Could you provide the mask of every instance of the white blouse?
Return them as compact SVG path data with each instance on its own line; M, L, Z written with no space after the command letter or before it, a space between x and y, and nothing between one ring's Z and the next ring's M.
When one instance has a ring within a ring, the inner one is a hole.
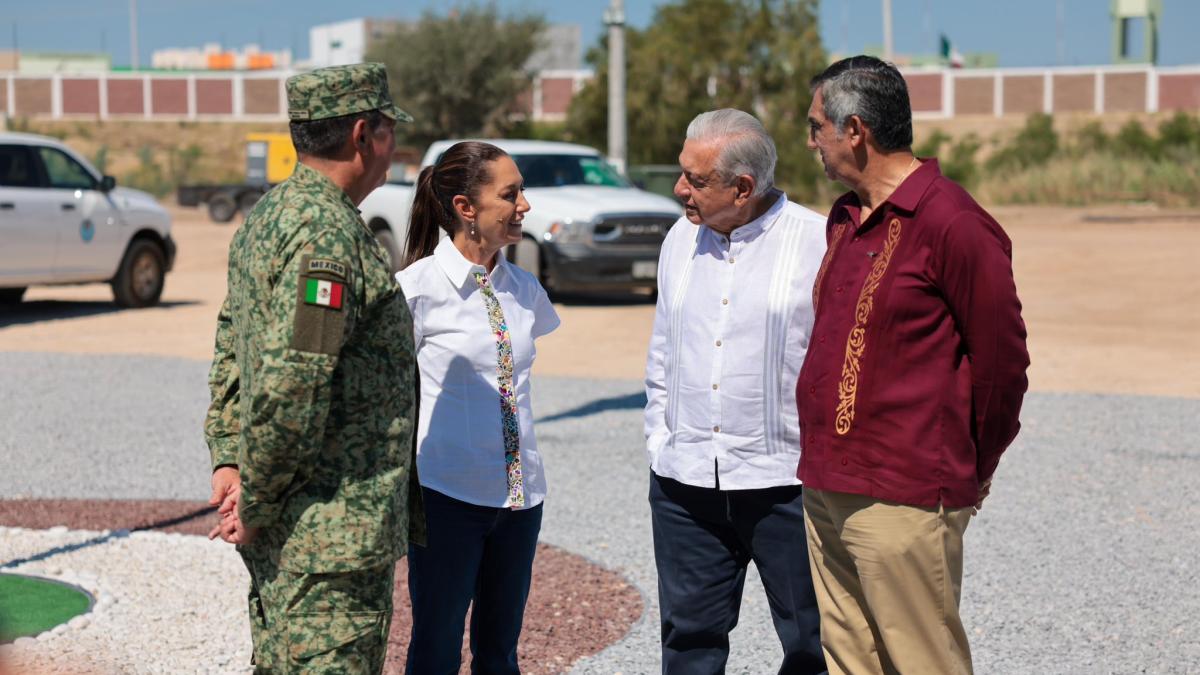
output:
M500 394L497 381L498 356L497 341L489 323L487 306L473 275L486 269L465 259L449 238L443 238L432 255L418 261L395 275L405 294L413 319L421 392L417 437L419 483L455 499L482 506L504 507L507 496ZM529 374L536 354L534 340L555 330L561 322L537 278L510 263L500 253L489 279L508 326L513 356L513 378L517 398L525 509L543 502L546 492L546 481L534 434Z

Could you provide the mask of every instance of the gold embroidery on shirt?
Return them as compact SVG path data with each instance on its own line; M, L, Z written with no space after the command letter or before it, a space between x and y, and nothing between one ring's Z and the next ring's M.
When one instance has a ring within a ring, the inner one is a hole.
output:
M818 300L824 276L831 259L847 227L847 223L839 223L835 227L832 240L823 259L816 278L813 289L813 307L814 315L818 304Z
M848 337L841 379L838 388L839 401L836 408L835 429L838 435L846 435L851 429L855 413L855 405L860 367L860 360L865 350L865 337L867 325L873 306L873 296L886 270L900 237L901 229L901 221L894 217L890 222L886 240L882 252L876 259L865 281L859 296L855 310L855 324Z

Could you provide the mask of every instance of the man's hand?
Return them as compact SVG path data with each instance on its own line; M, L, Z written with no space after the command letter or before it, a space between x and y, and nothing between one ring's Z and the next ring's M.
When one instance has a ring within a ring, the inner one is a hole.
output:
M218 511L223 514L232 509L240 493L240 475L237 466L222 466L214 471L211 478L212 488L209 504L218 507Z
M221 520L210 532L208 536L210 540L220 537L225 542L237 545L248 544L257 536L258 529L244 526L237 514L241 491L239 468L232 466L222 466L213 472L212 481L213 490L208 503L216 507Z
M236 505L240 497L240 476L238 468L234 466L221 466L212 473L212 493L208 504L218 507L218 512L223 519L208 534L210 541L220 535L223 540L229 541L223 532L225 525L225 517L235 511Z
M225 518L232 519L233 523L228 537L223 537L224 540L230 543L241 545L249 544L258 536L259 529L254 527L250 527L243 524L240 518L240 502Z
M222 515L221 523L210 534L209 538L212 539L218 536L225 542L236 545L250 544L257 537L258 529L245 526L237 515L236 509Z
M992 480L988 479L981 484L979 488L979 492L977 502L974 509L973 515L977 514L982 508L983 502L990 493L990 491Z

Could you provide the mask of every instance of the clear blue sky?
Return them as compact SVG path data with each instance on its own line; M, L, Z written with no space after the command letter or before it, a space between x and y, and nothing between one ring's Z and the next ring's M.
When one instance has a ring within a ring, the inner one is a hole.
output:
M364 16L413 18L427 8L443 8L452 3L417 0L390 2L359 0L139 0L140 61L147 66L152 50L170 47L189 47L215 41L234 48L256 41L269 50L292 48L296 58L307 57L309 26ZM947 33L961 51L998 53L1001 66L1057 65L1057 0L893 0L895 46L899 53L935 52L939 33ZM117 65L129 64L129 0L0 0L0 49L11 48L15 23L18 48L29 51L109 51ZM1103 64L1110 62L1110 0L1063 0L1065 19L1063 35L1065 65ZM855 53L867 45L882 44L881 0L822 0L820 12L822 38L828 50ZM1200 0L1164 0L1164 14L1160 34L1160 65L1200 64L1200 42L1195 33L1200 24ZM603 29L601 18L608 0L498 0L501 10L539 12L552 22L581 24L585 48L596 41ZM629 24L641 27L649 23L660 0L625 0Z

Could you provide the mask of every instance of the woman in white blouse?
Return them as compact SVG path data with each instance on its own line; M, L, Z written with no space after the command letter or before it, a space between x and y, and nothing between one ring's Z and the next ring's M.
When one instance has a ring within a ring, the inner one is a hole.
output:
M547 485L533 433L529 375L535 354L534 339L553 331L560 322L539 280L505 260L502 249L522 240L521 221L530 207L523 194L523 179L514 161L498 147L482 142L461 142L449 148L435 164L420 173L407 239L405 269L397 274L413 316L421 396L417 438L418 472L426 507L427 545L409 547L409 585L414 625L408 649L407 673L458 673L464 618L472 601L471 640L472 672L518 674L517 649Z

